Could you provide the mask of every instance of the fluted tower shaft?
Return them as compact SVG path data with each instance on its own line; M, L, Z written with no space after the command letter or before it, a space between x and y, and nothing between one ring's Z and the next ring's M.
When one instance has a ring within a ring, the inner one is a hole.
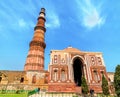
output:
M25 71L30 71L28 70L37 71L44 70L44 52L46 45L44 41L45 40L44 38L46 29L45 26L45 20L46 22L45 17L45 9L43 8L42 7L39 15L38 20L38 21L34 29L34 35L32 40L29 45L30 48L29 49L28 55L26 59L26 62L24 68Z

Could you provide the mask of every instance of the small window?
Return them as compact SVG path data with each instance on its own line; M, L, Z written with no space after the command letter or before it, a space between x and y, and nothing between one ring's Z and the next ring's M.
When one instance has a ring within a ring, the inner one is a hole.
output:
M47 85L48 81L48 76L46 76L45 78L45 82Z
M94 61L94 57L91 57L91 60Z
M95 65L95 62L94 57L91 57L92 66L93 65Z
M54 63L57 63L57 55L54 55Z
M54 55L54 59L57 59L57 55Z
M102 58L98 57L98 61L99 65L102 65L101 59Z
M94 79L97 83L99 81L98 74L96 70L92 71L94 72Z
M61 73L61 80L64 81L66 80L65 71L66 70L62 70Z
M58 80L58 72L55 68L53 75L53 80L56 81Z
M62 59L62 63L65 63L65 61L63 57Z
M32 78L32 83L36 83L36 76L35 74Z
M23 77L20 79L20 83L23 83L24 82L24 78Z
M2 77L0 77L0 83L2 81Z

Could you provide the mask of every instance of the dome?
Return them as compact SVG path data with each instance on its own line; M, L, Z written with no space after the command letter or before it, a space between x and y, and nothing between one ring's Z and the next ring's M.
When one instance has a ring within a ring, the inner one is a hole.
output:
M62 51L69 52L80 52L80 50L72 47L70 46L66 48Z

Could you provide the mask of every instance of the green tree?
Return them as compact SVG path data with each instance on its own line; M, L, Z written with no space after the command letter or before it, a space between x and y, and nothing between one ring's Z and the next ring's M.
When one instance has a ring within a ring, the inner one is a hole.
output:
M102 90L104 95L109 95L110 93L109 94L108 82L106 78L105 79L104 75L102 75Z
M120 97L120 65L117 65L116 69L115 70L114 79L114 83L115 91L118 97Z
M87 83L85 77L82 77L82 84L81 82L82 92L83 94L87 94L89 92Z

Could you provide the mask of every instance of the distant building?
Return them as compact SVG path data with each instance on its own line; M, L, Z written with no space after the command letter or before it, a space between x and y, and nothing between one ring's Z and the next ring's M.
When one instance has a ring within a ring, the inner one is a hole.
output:
M81 90L81 77L83 76L86 78L89 89L93 89L97 93L101 93L102 91L101 85L102 79L102 77L103 73L104 75L110 84L111 80L113 83L113 79L114 73L108 73L107 74L106 69L102 55L102 53L98 52L89 52L81 51L77 49L72 47L68 47L62 50L51 50L50 55L50 62L49 66L48 71L44 70L44 52L46 45L44 39L46 29L45 26L45 10L43 7L38 18L38 21L34 29L34 35L32 40L29 45L30 46L29 50L24 67L24 71L13 71L1 70L0 73L0 89L16 90L18 89L31 90L35 88L41 88L41 90L45 90L49 92L80 92Z

